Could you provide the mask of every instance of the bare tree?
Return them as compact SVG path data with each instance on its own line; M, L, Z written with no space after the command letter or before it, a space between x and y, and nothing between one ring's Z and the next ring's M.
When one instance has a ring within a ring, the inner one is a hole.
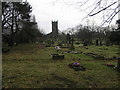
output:
M120 4L119 2L118 4L119 0L68 0L70 1L66 0L61 0L66 4L71 6L75 6L82 11L88 12L87 13L87 14L83 20L89 17L92 17L96 15L100 14L103 20L101 24L102 25L106 24L104 23L110 24L115 16L120 12ZM56 0L52 3L56 4L55 3L59 1L60 0Z
M7 41L8 45L13 46L13 45L15 41L15 35L18 31L19 30L20 22L23 21L28 20L30 17L29 13L32 11L32 7L28 4L30 3L24 2L21 3L17 2L2 2L2 33L3 33L2 37L4 37ZM5 31L9 31L9 37L6 37L5 33L7 32Z

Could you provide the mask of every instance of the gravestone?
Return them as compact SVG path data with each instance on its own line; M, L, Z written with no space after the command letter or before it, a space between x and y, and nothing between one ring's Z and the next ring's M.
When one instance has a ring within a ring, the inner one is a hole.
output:
M52 59L55 60L60 60L64 59L64 55L54 54L52 54Z
M98 47L99 43L98 38L96 41L96 44Z
M2 48L2 53L5 53L9 52L9 48L3 47Z
M88 46L88 42L86 41L84 41L83 44L83 46Z
M120 73L120 56L118 59L117 68Z

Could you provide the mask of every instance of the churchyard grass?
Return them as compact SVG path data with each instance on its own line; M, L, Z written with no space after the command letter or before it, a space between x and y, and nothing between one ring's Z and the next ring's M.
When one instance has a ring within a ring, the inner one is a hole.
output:
M118 88L119 83L118 78L118 73L114 68L108 67L101 64L107 64L107 63L115 65L117 64L117 61L116 57L118 57L118 47L116 46L92 46L94 45L89 46L75 45L75 51L81 52L77 54L71 53L65 53L63 52L69 51L68 49L63 49L58 52L53 48L55 47L43 47L42 49L41 45L37 44L21 44L10 49L10 52L4 53L3 52L2 61L2 70L3 68L2 76L3 88ZM83 66L87 69L84 71L76 71L68 66L68 64L73 62L76 62L81 63L79 64ZM62 51L65 55L65 59L63 60L52 60L52 58L50 54L61 53ZM100 56L104 56L104 59L98 58L93 57L92 54ZM91 54L87 54L89 53L93 53Z

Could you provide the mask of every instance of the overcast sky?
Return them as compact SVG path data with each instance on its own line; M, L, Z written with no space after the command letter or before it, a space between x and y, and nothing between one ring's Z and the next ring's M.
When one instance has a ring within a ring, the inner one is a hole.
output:
M85 5L87 6L82 7L82 9L80 8L80 4L78 4L82 2L83 1L87 1L85 0L26 0L29 2L33 9L32 14L34 14L36 18L36 20L38 23L39 28L43 29L45 33L48 33L52 31L51 26L51 21L58 20L58 26L59 30L61 30L62 31L67 29L68 28L74 27L79 24L86 24L88 20L86 19L82 20L87 14L87 12L91 9L86 7L88 7L94 4L92 3L96 1L97 0L87 0L90 2ZM99 25L98 21L99 22L101 22L102 18L103 18L102 14L98 15L94 17L89 18L90 22L89 20L90 25L94 20L94 23ZM111 23L115 24L115 20ZM87 8L86 11L83 9ZM74 2L78 2L77 4ZM111 0L113 1L115 0ZM74 5L71 5L72 4Z

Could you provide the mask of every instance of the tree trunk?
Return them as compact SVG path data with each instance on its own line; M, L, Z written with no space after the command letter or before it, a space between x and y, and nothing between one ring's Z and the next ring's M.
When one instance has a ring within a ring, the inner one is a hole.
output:
M9 46L13 46L14 44L14 4L13 2L12 14L12 19L11 32L11 36L9 44Z

